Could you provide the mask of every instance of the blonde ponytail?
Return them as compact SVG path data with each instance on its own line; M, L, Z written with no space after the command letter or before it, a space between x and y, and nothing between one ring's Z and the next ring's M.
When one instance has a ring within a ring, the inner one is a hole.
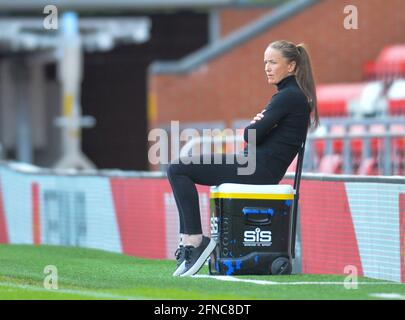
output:
M312 126L316 128L319 124L319 116L317 107L317 103L316 88L312 70L311 60L307 51L304 44L298 44L296 47L298 51L299 55L299 61L297 65L296 72L296 77L297 81L305 95L308 97L308 101L310 105L312 116Z

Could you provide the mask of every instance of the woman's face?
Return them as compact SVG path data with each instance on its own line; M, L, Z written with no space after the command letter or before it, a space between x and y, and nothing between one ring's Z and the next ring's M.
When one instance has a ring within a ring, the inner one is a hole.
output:
M264 61L265 71L267 78L269 84L275 85L287 76L294 74L295 65L295 61L288 63L287 59L283 57L281 51L268 47L264 53Z

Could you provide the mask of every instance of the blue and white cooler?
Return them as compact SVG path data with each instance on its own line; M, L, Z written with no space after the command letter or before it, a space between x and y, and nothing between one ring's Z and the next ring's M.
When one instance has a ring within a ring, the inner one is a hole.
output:
M215 187L211 187L210 203L211 207L211 237L216 240L217 245L208 262L210 274L215 275L258 275L281 274L291 274L292 268L291 246L292 236L292 215L295 191L291 185L254 185L226 183Z

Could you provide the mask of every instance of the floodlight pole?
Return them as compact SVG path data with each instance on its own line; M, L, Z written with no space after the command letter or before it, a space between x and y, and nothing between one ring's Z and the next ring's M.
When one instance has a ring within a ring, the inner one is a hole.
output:
M62 128L62 156L55 166L58 169L68 168L85 169L93 169L96 167L81 150L81 139L82 115L80 101L80 92L83 70L83 56L82 43L79 30L78 16L72 12L66 12L62 18L62 33L60 37L60 52L61 56L58 62L58 77L61 83L62 91L62 118L59 124Z

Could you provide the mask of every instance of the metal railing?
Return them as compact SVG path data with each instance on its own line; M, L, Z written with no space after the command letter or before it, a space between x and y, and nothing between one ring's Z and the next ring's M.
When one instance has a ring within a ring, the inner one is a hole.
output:
M395 148L394 139L405 139L404 133L395 133L387 132L385 133L356 133L336 134L308 135L308 141L306 151L306 160L304 163L304 170L308 172L313 172L317 171L317 162L316 157L334 154L338 154L332 147L334 141L341 141L343 145L341 154L342 158L342 173L347 174L351 174L355 173L353 169L354 162L354 158L357 158L357 164L367 159L375 158L379 174L386 175L390 175L397 174L400 168L404 166L403 159L401 163L393 161L394 155L405 152ZM362 149L359 156L352 153L352 143L361 138ZM325 140L325 152L321 155L316 155L316 150L315 142ZM377 144L382 144L382 147L377 147L378 151L376 153L371 151L371 141L377 138Z
M371 119L353 120L333 119L326 119L322 121L325 131L319 131L308 133L303 169L304 172L322 172L322 168L318 167L323 157L330 155L338 155L341 162L341 169L337 172L325 172L329 173L357 174L359 166L366 160L371 159L374 161L376 167L374 172L380 175L402 175L405 170L405 151L403 148L405 145L405 119L400 118L392 119L378 119L378 121ZM213 137L208 136L196 137L188 141L180 150L180 156L196 155L196 153L209 153L242 152L244 140L242 135L218 135ZM404 132L393 132L389 130L391 125L403 125ZM349 132L354 125L362 125L365 132ZM339 125L343 128L340 133L330 133L330 127ZM371 125L380 125L381 132L369 132ZM341 144L341 150L335 150L334 146L337 142ZM319 141L323 141L323 145L320 149L317 145ZM354 143L361 147L354 148Z

